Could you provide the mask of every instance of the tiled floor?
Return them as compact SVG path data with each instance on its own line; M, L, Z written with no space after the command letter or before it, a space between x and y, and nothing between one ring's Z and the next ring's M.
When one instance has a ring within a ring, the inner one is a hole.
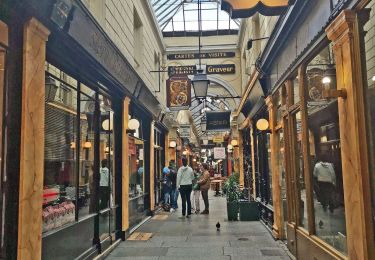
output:
M210 195L210 215L192 215L191 219L179 219L180 211L170 214L166 220L151 219L138 229L137 232L150 232L154 233L153 237L148 241L126 241L121 243L107 258L107 260L132 259L133 260L169 260L179 259L186 260L190 259L195 260L208 259L223 260L280 259L290 259L279 242L274 240L270 234L260 222L230 222L226 221L226 202L224 197L214 197L212 192ZM219 221L221 225L220 231L217 231L215 225ZM201 201L201 208L204 202Z

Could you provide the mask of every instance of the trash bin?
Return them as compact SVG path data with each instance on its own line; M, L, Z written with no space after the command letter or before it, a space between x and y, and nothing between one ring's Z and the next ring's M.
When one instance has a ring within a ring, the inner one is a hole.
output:
M240 199L239 205L240 217L240 221L258 221L259 219L259 203L255 201L241 200Z

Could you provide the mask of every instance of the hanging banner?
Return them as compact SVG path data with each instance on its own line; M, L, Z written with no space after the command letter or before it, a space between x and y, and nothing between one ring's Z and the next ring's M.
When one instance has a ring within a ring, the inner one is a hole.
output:
M225 111L223 112L206 112L206 116L207 122L206 129L207 131L211 130L222 131L230 130L230 119L231 111Z
M196 73L196 69L197 70L195 65L191 65L193 66L168 66L168 74L170 77L176 75L194 75Z
M191 82L188 78L187 76L173 76L167 80L166 87L167 85L167 107L172 111L187 109L190 107L191 101Z
M184 53L174 54L168 54L167 57L168 60L178 60L195 59L199 59L199 57L202 59L209 59L222 58L226 58L235 57L235 52L210 52L208 53L201 53L199 56L199 53L188 53L182 54Z
M287 10L289 6L294 4L296 0L222 0L221 9L229 13L232 19L241 18L245 18L253 16L254 14L258 12L263 15L268 16L273 16L280 15Z
M179 129L180 137L183 138L190 138L190 125L180 125Z
M223 147L215 147L214 150L214 159L226 159L226 157L225 148Z

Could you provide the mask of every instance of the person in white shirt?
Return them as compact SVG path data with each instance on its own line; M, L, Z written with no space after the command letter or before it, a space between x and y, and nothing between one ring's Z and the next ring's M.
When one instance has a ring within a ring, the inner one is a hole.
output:
M315 190L318 199L322 205L325 212L329 206L329 210L333 213L334 209L334 194L336 187L336 176L333 164L328 162L324 161L320 161L315 164L314 168L313 175L317 183L318 190Z
M100 185L99 189L100 197L100 208L101 210L107 208L108 206L109 198L110 194L109 181L109 169L107 166L107 159L103 159L101 162L100 175Z
M190 198L192 189L192 182L195 178L193 171L191 167L187 166L187 158L182 158L182 162L183 166L182 166L178 169L177 178L177 186L179 189L181 195L182 203L182 217L183 219L186 215L186 218L190 218L191 212L191 202ZM187 213L186 210L186 204L187 206Z

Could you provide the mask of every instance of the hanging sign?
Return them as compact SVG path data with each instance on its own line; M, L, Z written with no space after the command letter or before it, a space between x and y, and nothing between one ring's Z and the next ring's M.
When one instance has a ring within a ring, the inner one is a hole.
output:
M206 68L206 73L209 74L235 74L235 65L233 64L222 64L218 65L207 65Z
M225 148L223 147L215 147L214 150L214 159L226 159L226 157Z
M220 135L216 136L213 137L213 142L216 143L223 143L224 141L224 136Z
M188 109L190 107L191 101L191 82L188 78L187 76L173 76L167 80L166 87L167 85L167 106L171 111L176 110Z
M190 138L190 125L180 125L179 129L180 137L183 138Z
M194 75L196 72L196 66L194 65L190 66L168 66L168 74L170 77L174 75Z
M229 13L232 19L241 18L245 18L253 16L254 14L258 12L263 15L268 16L273 16L280 15L287 10L290 5L294 4L295 0L222 0L221 9Z
M206 112L206 116L207 122L206 129L207 131L212 130L216 130L223 131L230 130L230 117L231 111L226 111L222 112Z
M177 60L196 59L200 59L198 58L205 59L209 59L226 58L235 57L235 52L211 52L207 53L201 53L199 58L199 53L195 53L175 54L168 54L167 57L168 60Z

